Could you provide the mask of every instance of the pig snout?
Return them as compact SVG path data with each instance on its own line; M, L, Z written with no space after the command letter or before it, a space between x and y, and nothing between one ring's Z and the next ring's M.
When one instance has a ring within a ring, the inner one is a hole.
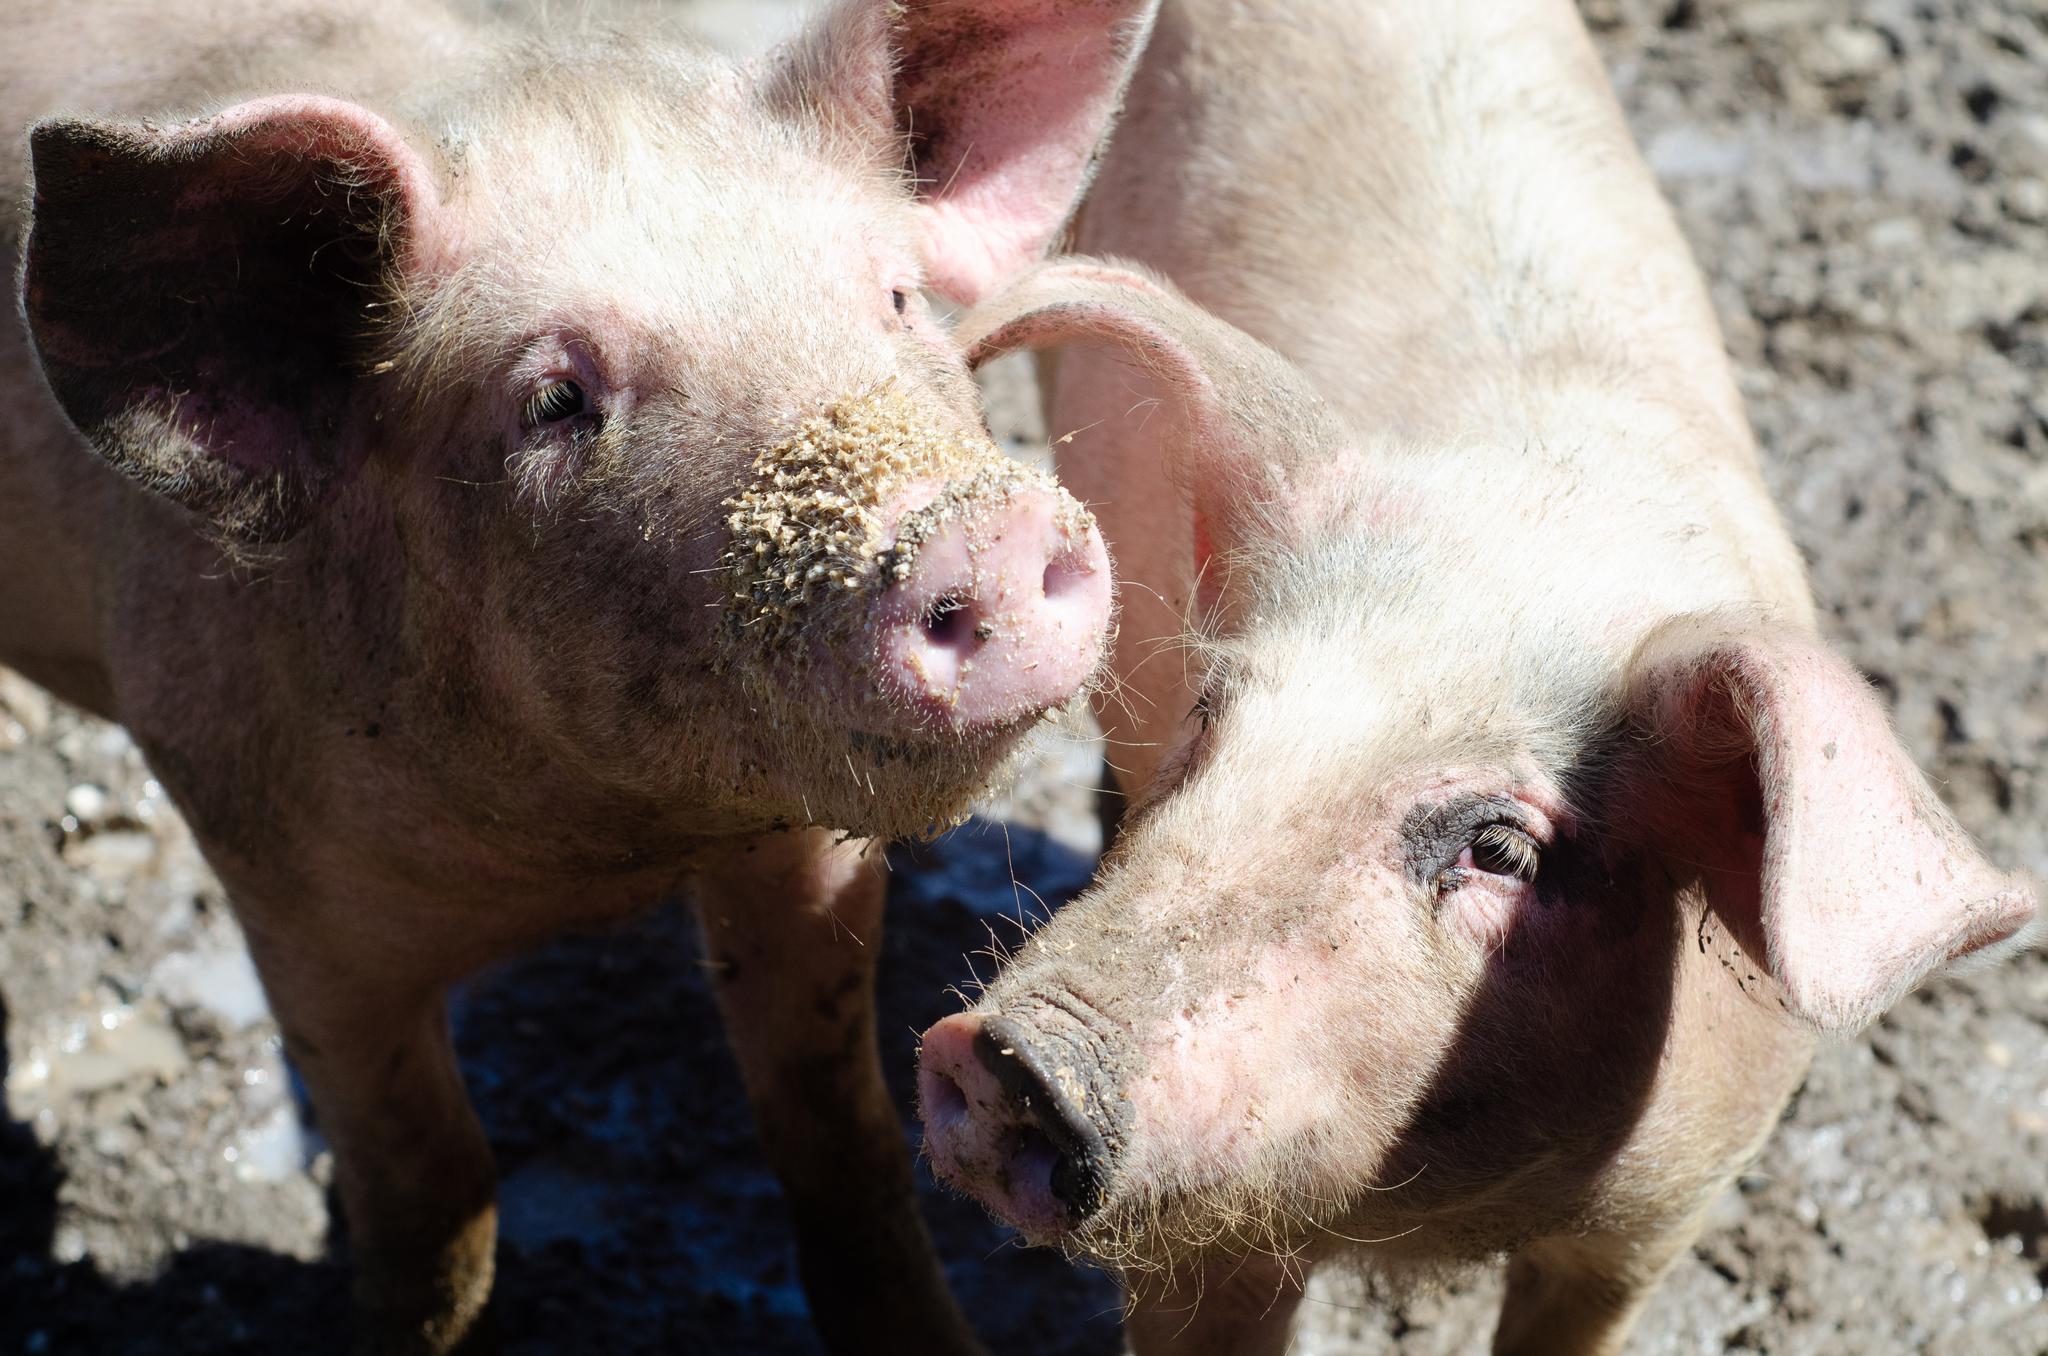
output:
M1088 681L1101 659L1111 606L1110 566L1101 537L1084 511L1058 489L1018 488L985 505L951 513L932 523L877 604L871 673L887 697L917 725L970 733L999 728L1066 702ZM929 507L898 504L892 518L916 519Z
M728 653L802 683L802 693L834 699L869 732L901 736L999 737L1080 695L1101 662L1111 625L1111 576L1105 547L1089 512L1048 475L1003 456L984 435L961 431L892 388L840 401L761 454L738 494L727 501Z
M1100 1063L1077 1044L1047 1037L1007 1018L956 1014L938 1023L924 1035L919 1075L919 1096L927 1154L941 1178L980 1202L1035 1243L1051 1242L1081 1225L1098 1210L1106 1194L1116 1145L1121 1138L1116 1098L1102 1093L1108 1080Z

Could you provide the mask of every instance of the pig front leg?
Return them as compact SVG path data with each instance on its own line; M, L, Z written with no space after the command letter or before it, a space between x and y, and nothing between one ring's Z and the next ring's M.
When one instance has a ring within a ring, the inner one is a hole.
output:
M431 945L379 946L401 930L309 929L306 920L325 911L311 901L293 901L289 929L271 929L268 910L238 908L290 1057L309 1088L317 1122L333 1149L337 1189L351 1240L358 1351L366 1356L436 1356L485 1350L491 1342L480 1326L492 1286L496 1227L493 1157L463 1085L448 1027L445 1002L448 951Z
M1699 1232L1697 1219L1648 1238L1607 1233L1539 1240L1516 1253L1509 1265L1506 1294L1492 1349L1496 1356L1614 1356L1622 1350L1626 1336L1645 1300L1675 1259Z
M947 1289L929 1236L916 1210L911 1162L900 1122L883 1079L876 1028L874 977L879 958L885 886L879 848L812 831L758 838L707 866L698 877L699 919L722 1010L766 1155L781 1182L797 1242L802 1281L822 1340L835 1353L895 1351L954 1356L981 1350Z
M1299 1264L1289 1268L1265 1256L1214 1263L1195 1273L1174 1276L1155 1290L1150 1288L1130 1295L1126 1338L1134 1356L1281 1356L1288 1350L1294 1315L1302 1299L1305 1276Z

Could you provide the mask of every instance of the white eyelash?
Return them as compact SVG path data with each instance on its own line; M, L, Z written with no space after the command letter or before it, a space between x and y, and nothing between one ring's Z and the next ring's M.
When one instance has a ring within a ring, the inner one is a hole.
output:
M1492 824L1481 830L1474 838L1473 845L1475 856L1483 849L1492 851L1509 869L1507 873L1524 881L1534 881L1539 863L1538 849L1526 834L1505 824Z

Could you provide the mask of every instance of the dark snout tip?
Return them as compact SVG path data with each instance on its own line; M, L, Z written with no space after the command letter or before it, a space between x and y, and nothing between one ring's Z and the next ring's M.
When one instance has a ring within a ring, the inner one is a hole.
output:
M978 1061L995 1077L1014 1109L1029 1119L1022 1133L1043 1135L1045 1151L1051 1158L1049 1187L1054 1198L1079 1222L1095 1214L1106 1196L1111 1150L1088 1105L1094 1082L1080 1071L1057 1063L1029 1041L1022 1027L998 1015L985 1020L974 1044Z

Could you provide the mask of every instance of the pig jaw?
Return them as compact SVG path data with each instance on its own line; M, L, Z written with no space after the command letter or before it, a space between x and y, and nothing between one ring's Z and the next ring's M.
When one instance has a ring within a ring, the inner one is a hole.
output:
M1136 1278L1204 1256L1311 1255L1327 1242L1328 1209L1360 1180L1379 1181L1404 1107L1427 1072L1408 1047L1425 1045L1400 1017L1342 1022L1326 1016L1328 994L1360 985L1355 969L1364 939L1352 934L1284 939L1260 949L1187 898L1128 906L1113 887L1070 905L1073 927L1054 926L972 1012L948 1019L926 1034L919 1079L927 1152L941 1178L976 1198L1028 1240ZM1052 959L1091 936L1115 936L1131 972L1077 968ZM1098 915L1128 910L1150 920L1128 931L1089 925ZM1393 992L1417 992L1415 977L1395 975L1392 962L1380 974ZM1141 958L1123 952L1150 944L1154 953Z

